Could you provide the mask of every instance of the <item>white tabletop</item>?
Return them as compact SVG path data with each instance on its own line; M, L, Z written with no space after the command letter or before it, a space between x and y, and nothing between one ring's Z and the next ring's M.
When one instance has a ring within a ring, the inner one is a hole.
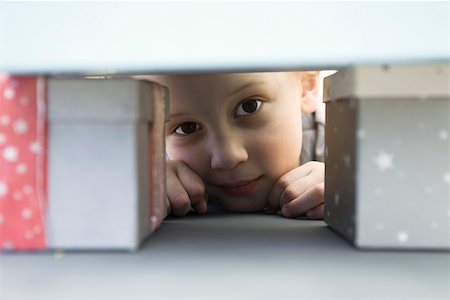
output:
M0 2L0 72L27 73L69 73L73 72L102 73L156 73L163 72L248 71L308 69L330 69L357 64L410 63L450 60L450 15L448 1L245 1L199 1L101 2L91 3L83 1L75 3L61 2Z
M414 251L362 251L356 249L333 232L322 221L292 220L272 215L213 214L204 216L191 216L166 220L161 228L146 242L141 250L135 253L96 252L55 254L51 253L9 253L0 255L0 298L9 300L22 299L44 300L88 299L295 299L450 299L450 254L446 252Z

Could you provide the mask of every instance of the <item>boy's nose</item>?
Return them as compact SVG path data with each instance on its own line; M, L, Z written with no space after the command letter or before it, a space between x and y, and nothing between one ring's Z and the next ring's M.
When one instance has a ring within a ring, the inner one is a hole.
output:
M228 137L216 138L211 141L213 143L213 147L211 147L211 169L232 169L241 163L246 161L248 158L248 154L246 149L244 145L240 140L241 139L231 136L226 136Z

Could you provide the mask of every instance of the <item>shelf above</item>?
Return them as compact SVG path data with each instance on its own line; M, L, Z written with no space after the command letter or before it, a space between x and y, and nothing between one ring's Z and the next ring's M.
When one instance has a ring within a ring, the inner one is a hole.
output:
M7 2L0 3L0 72L23 73L159 73L288 70L333 69L356 64L404 63L446 61L450 60L450 15L447 2L305 2L225 2L184 1L180 2L133 2L129 3L101 2L94 3L82 2L19 3Z

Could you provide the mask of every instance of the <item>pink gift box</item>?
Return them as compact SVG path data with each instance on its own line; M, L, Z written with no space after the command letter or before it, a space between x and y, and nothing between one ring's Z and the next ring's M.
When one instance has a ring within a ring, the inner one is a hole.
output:
M133 250L160 225L166 213L164 131L167 114L168 92L166 88L154 83L127 79L59 79L39 77L19 77L0 75L0 247L5 250L82 249L114 249Z

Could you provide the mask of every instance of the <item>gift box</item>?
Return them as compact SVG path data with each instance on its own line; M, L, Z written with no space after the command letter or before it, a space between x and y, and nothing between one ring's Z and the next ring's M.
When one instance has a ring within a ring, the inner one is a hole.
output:
M83 249L133 250L161 224L166 212L164 130L167 118L168 92L166 88L155 83L128 79L108 79L17 77L2 75L0 81L0 244L4 250Z
M364 66L346 69L326 78L324 85L324 101L326 105L326 140L325 203L324 220L334 230L359 248L426 249L450 249L450 155L449 136L450 130L449 63L435 64Z

